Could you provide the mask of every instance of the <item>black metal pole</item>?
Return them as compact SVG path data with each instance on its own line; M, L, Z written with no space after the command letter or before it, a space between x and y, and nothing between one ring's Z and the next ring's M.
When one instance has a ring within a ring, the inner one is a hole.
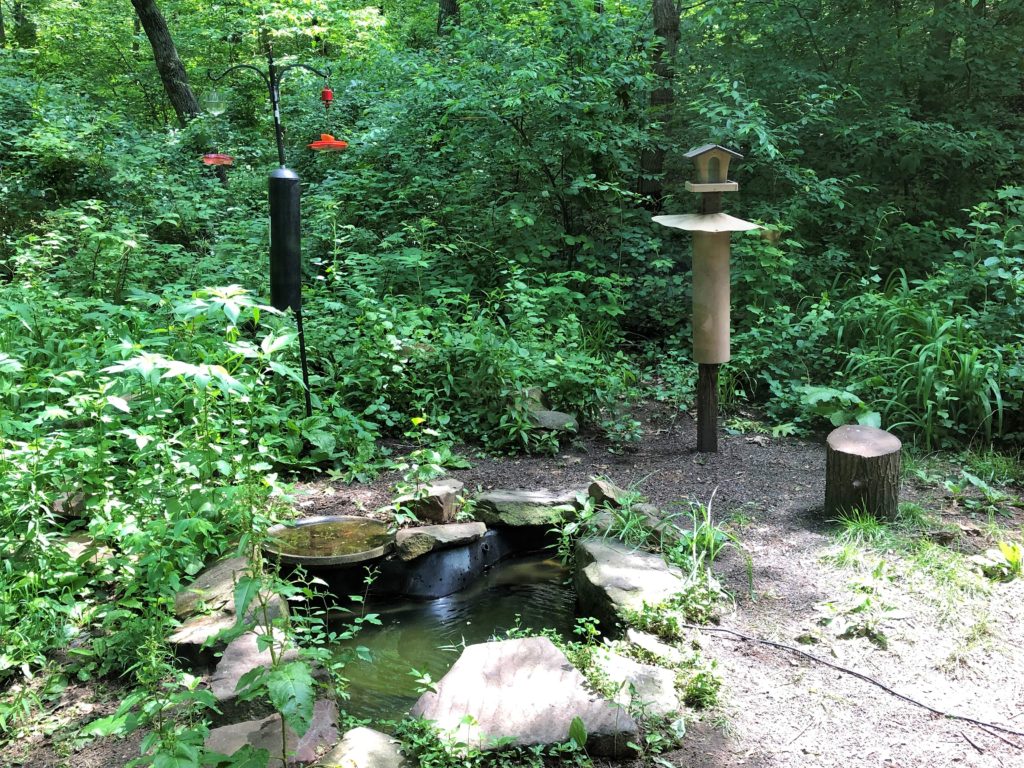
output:
M268 70L268 80L275 132L275 138L277 147L279 163L283 169L286 165L284 145L283 129L280 114L280 75L275 66L272 49L272 45L268 44L267 48Z
M284 135L280 111L280 83L283 76L289 69L302 68L326 78L328 74L303 64L294 64L278 68L274 61L272 46L267 44L267 74L250 64L240 64L229 68L216 77L211 74L210 79L216 82L234 71L247 70L255 72L266 84L271 104L279 166L268 178L268 190L270 217L270 281L271 303L276 309L283 311L290 309L294 312L297 324L301 370L304 388L305 410L307 417L312 415L312 408L302 311L300 180L298 174L286 167Z

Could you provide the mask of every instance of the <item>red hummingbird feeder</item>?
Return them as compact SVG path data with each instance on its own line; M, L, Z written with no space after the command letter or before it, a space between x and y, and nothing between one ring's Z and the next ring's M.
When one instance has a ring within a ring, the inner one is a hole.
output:
M208 166L229 166L233 164L233 157L229 155L220 153L207 153L202 156L202 162Z
M348 148L348 143L342 140L335 139L333 135L324 133L320 135L320 139L312 142L307 146L314 151L340 151ZM324 106L325 110L328 114L334 97L332 89L326 86L321 91L320 98Z
M307 146L314 151L342 151L348 147L348 143L342 140L335 139L335 137L329 134L321 134L320 139L312 142Z

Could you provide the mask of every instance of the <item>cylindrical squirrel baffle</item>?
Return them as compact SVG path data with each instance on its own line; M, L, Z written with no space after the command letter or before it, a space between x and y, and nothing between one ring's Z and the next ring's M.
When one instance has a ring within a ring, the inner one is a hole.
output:
M694 232L693 283L693 360L701 364L721 364L730 360L730 275L729 266L730 236L728 232L715 233Z

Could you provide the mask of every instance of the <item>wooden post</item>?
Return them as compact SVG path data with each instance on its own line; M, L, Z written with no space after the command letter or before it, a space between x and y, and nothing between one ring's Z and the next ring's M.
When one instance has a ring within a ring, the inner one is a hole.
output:
M895 436L883 430L868 426L842 426L830 433L827 439L826 466L825 514L831 516L858 509L883 519L893 520L897 516L900 485L901 443Z
M698 382L696 402L697 412L697 451L703 453L717 452L718 381L719 364L700 363L698 367Z

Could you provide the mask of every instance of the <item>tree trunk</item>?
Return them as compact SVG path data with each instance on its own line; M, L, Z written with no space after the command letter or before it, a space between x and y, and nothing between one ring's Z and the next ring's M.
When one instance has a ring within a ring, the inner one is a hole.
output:
M955 34L950 16L948 12L953 0L934 0L933 5L927 52L926 66L919 88L919 104L924 111L930 114L939 114L948 109L949 90L954 80L951 57Z
M652 68L660 82L651 95L651 108L656 119L669 109L674 100L672 83L673 75L673 64L677 53L680 36L680 11L672 0L653 0L653 17L655 34L660 40L654 48ZM664 168L665 150L660 148L644 150L641 157L641 176L638 186L640 194L651 197L657 209L662 193L662 182L660 178Z
M6 48L6 33L3 12L3 4L2 0L0 0L0 49Z
M446 27L455 26L459 25L459 11L458 0L439 0L438 10L437 31L438 35L446 33Z
M131 0L140 21L152 46L155 63L169 100L176 113L178 121L183 128L190 119L197 116L200 112L199 104L189 85L186 71L180 59L164 18L154 0Z
M895 520L898 510L900 482L901 444L898 438L883 430L867 426L844 426L833 431L827 438L826 468L825 512L829 517L856 510L861 510L882 519Z
M12 5L13 29L13 36L19 47L24 48L30 48L35 46L37 38L37 29L35 23L29 20L24 0L16 0Z

